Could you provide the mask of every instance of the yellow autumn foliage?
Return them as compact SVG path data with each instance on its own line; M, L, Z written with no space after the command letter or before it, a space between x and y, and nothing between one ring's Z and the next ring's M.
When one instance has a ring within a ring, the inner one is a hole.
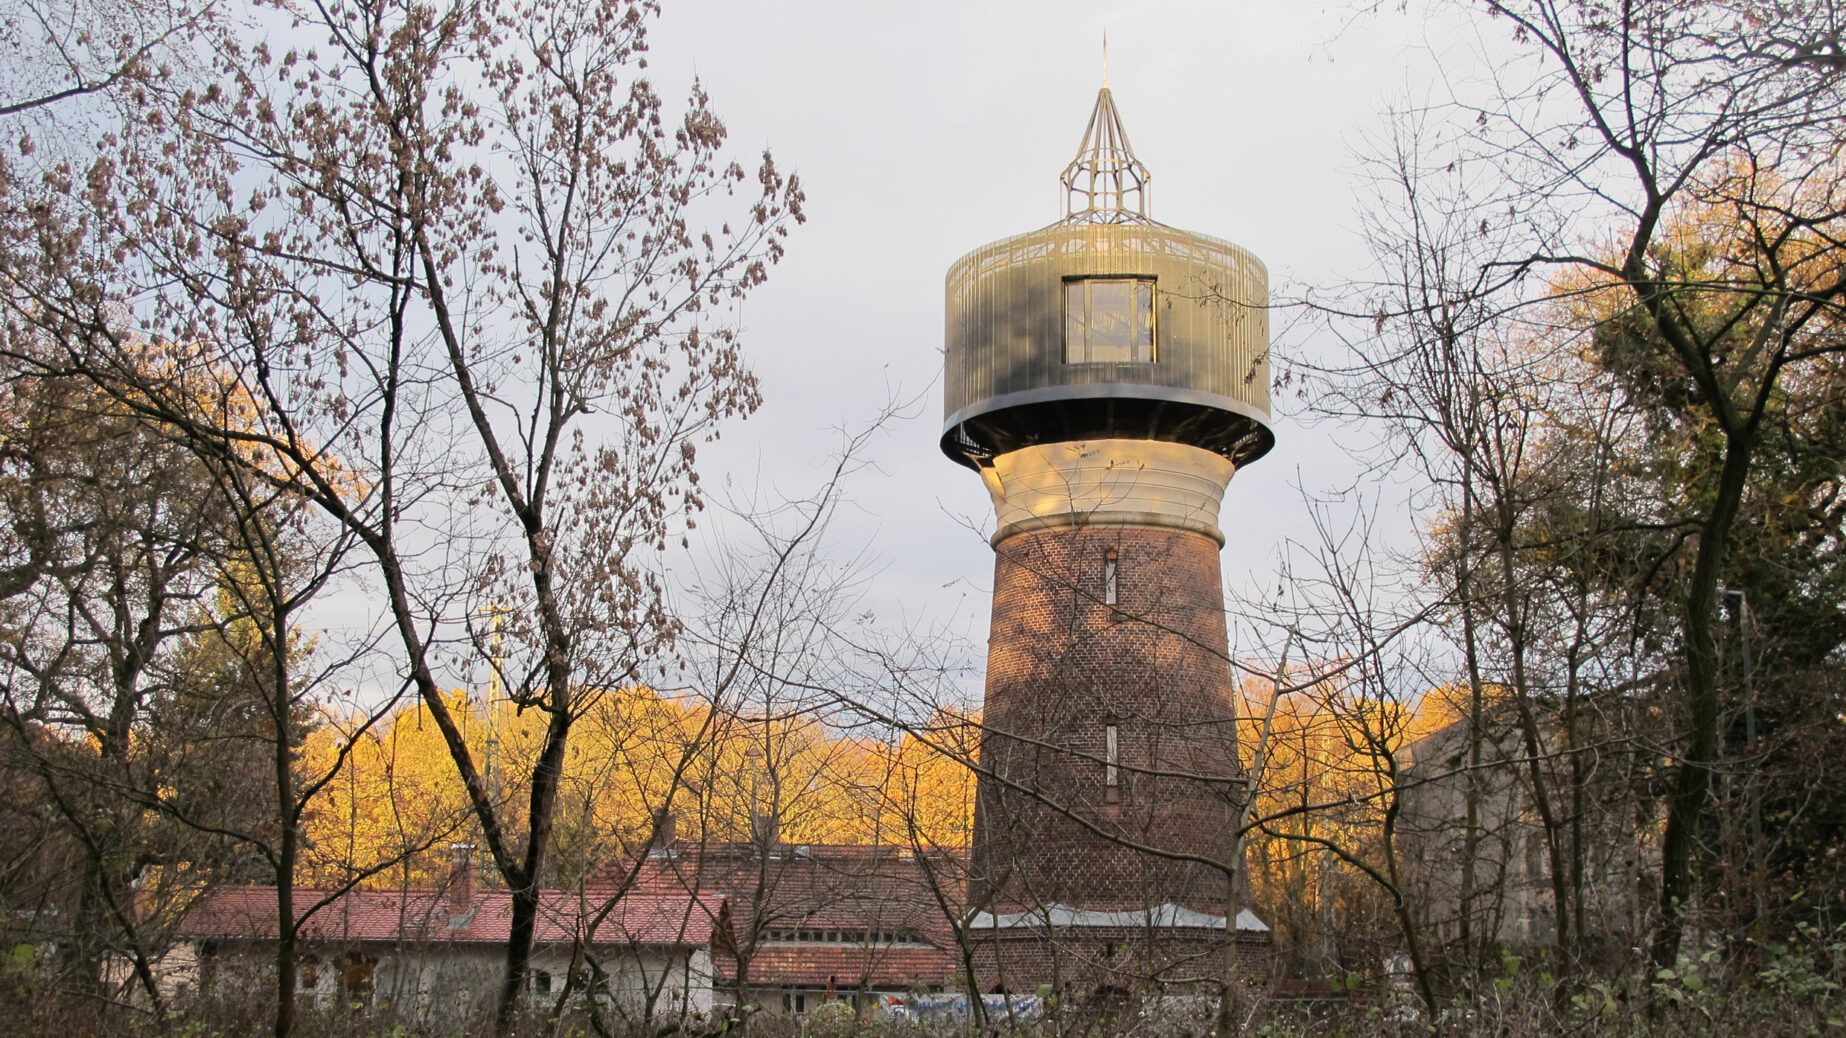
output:
M550 872L566 883L632 853L651 837L658 815L671 812L681 841L732 841L760 838L770 826L783 842L966 846L972 829L974 776L967 766L978 742L977 723L966 716L944 714L892 744L837 732L809 717L743 717L664 697L647 688L632 687L591 695L573 727L559 792ZM354 738L359 722L332 721L317 728L302 751L305 773L332 771L341 748L351 741L348 759L313 804L304 824L310 844L304 880L341 880L372 863L403 859L367 882L420 886L440 883L447 868L449 842L479 842L477 824L444 740L426 706L418 703L399 709ZM456 690L447 704L495 802L508 821L523 819L528 777L544 732L543 715Z
M1248 835L1246 859L1254 902L1272 913L1268 921L1300 950L1311 951L1315 941L1330 940L1334 919L1351 924L1388 910L1377 887L1342 856L1350 855L1377 867L1382 861L1385 816L1399 771L1410 766L1415 742L1467 716L1468 688L1460 685L1439 685L1406 702L1359 695L1334 678L1281 696L1275 704L1253 818L1268 821ZM1252 679L1242 685L1239 716L1241 748L1248 768L1260 737L1273 685L1268 680ZM1487 689L1489 699L1502 695L1502 689Z

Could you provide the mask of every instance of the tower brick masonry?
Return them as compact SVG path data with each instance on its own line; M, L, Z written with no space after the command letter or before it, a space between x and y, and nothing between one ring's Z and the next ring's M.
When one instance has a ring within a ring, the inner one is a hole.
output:
M1115 911L1171 902L1202 910L1224 905L1223 872L1208 866L1136 853L1134 845L1225 861L1237 765L1235 726L1217 543L1201 533L1150 526L1056 528L1014 535L997 547L982 751L983 765L1023 788L982 785L973 859L973 902L1004 912L1051 902ZM1108 745L1110 728L1116 729L1113 776ZM1105 584L1112 563L1115 604Z

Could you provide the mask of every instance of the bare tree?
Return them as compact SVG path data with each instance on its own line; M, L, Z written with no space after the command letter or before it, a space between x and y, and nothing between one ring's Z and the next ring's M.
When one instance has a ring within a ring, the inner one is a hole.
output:
M104 995L108 961L118 955L156 1011L163 1003L150 965L161 949L161 935L184 901L161 905L136 893L151 866L187 860L207 867L225 848L179 845L151 809L163 786L183 781L184 761L164 760L147 736L159 701L189 677L173 668L202 597L211 594L215 564L224 545L224 511L200 465L81 384L60 380L15 380L7 397L6 487L17 536L8 543L14 580L3 606L7 617L3 652L6 738L10 766L36 776L37 796L52 806L78 851L73 896L57 914L73 922L55 937L79 991ZM243 779L232 767L213 805L220 819L233 818Z
M48 366L81 372L201 451L230 441L273 453L304 494L363 546L397 634L405 676L444 733L491 857L515 900L499 1008L503 1028L518 1002L555 818L559 777L572 723L598 691L635 679L676 634L654 558L700 506L695 447L723 418L751 411L757 398L724 308L763 280L800 208L801 190L765 157L755 177L718 158L725 132L697 87L677 122L640 70L651 6L601 2L481 5L439 11L381 1L306 11L298 47L273 49L225 26L208 38L216 83L168 103L158 95L76 193L48 198L36 233L58 241L35 270L22 271L13 319L53 330L67 352ZM492 603L503 612L505 648L493 659L515 704L542 717L545 733L521 807L496 801L441 692L444 670L491 655L464 629ZM264 407L262 428L239 430L136 379L126 360L143 348L125 312L166 342L187 344L170 363L224 372ZM99 216L73 225L57 218L81 203Z
M0 45L12 53L0 78L0 119L26 115L40 115L131 86L155 89L171 80L175 51L183 46L214 4L143 0L120 4L89 3L84 0L22 0L0 18Z
M297 952L302 932L314 915L364 880L399 865L449 835L444 831L425 832L374 859L342 861L342 875L310 901L298 901L296 882L302 866L305 818L324 792L349 766L353 747L394 710L404 691L369 702L337 728L330 758L309 766L303 759L304 739L327 705L344 698L334 682L349 680L375 651L376 636L350 646L304 644L303 620L317 597L352 568L353 533L312 507L296 482L252 462L227 441L211 454L209 491L219 499L225 519L224 549L215 564L217 600L198 611L201 628L184 663L192 671L160 725L183 732L192 744L234 746L232 757L266 793L267 807L237 827L201 809L211 798L195 793L197 766L189 767L180 797L157 796L155 806L181 824L215 838L229 839L259 857L275 890L276 936L273 978L273 1033L279 1038L292 1034L296 1024Z
M1568 332L1549 334L1500 310L1491 290L1492 243L1477 233L1484 212L1470 192L1475 167L1461 161L1431 168L1424 163L1446 129L1412 113L1394 115L1376 161L1378 204L1369 208L1369 235L1384 282L1365 287L1375 310L1337 366L1315 382L1318 412L1373 421L1382 431L1381 454L1409 461L1436 511L1417 565L1435 579L1427 585L1459 656L1460 677L1431 674L1433 685L1465 687L1465 766L1456 762L1464 792L1455 942L1462 966L1472 968L1494 944L1494 929L1477 933L1476 872L1484 836L1480 792L1489 729L1488 696L1512 715L1522 739L1525 782L1543 834L1552 901L1555 973L1567 977L1575 957L1569 921L1580 903L1580 842L1572 842L1582 801L1581 783L1560 781L1560 769L1581 780L1582 760L1554 744L1553 714L1573 715L1582 698L1584 669L1633 601L1612 573L1595 588L1558 579L1589 570L1559 562L1609 553L1603 502L1608 494L1614 440L1634 420L1611 385L1574 358ZM1567 676L1554 687L1547 664L1561 624L1574 632L1562 653ZM1503 890L1480 906L1497 916Z
M1498 244L1487 285L1510 304L1548 300L1560 292L1608 295L1607 313L1626 313L1645 330L1635 359L1684 385L1695 412L1721 441L1717 461L1700 479L1690 516L1698 539L1678 603L1686 731L1667 804L1660 891L1661 920L1651 948L1655 963L1672 964L1691 897L1697 835L1707 811L1726 703L1711 625L1737 519L1780 388L1841 348L1838 307L1846 286L1838 240L1842 209L1834 146L1841 134L1841 67L1829 57L1839 29L1831 5L1789 5L1752 2L1590 4L1489 1L1478 6L1511 30L1516 55L1481 96L1459 96L1454 103L1478 128L1453 157L1479 159L1493 174L1478 185ZM1684 247L1702 232L1715 251Z

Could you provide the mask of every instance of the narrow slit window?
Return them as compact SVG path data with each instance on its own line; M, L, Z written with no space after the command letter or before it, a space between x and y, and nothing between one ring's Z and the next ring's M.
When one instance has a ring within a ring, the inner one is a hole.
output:
M1118 725L1108 723L1105 727L1105 785L1110 788L1119 786L1119 750Z
M1155 283L1152 278L1082 278L1066 281L1066 328L1065 359L1067 363L1152 363L1156 360Z
M1105 555L1103 567L1103 598L1104 604L1112 606L1118 604L1118 555L1112 551Z

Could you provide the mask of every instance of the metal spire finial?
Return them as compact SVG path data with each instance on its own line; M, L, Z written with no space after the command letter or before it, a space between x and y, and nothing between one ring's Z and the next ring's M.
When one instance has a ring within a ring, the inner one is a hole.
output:
M1106 39L1105 35L1105 84L1101 89L1077 154L1061 176L1065 198L1065 220L1072 222L1120 223L1146 220L1150 173L1134 154L1106 81Z
M1108 54L1107 33L1105 28L1102 37L1102 87L1106 89L1108 86Z

